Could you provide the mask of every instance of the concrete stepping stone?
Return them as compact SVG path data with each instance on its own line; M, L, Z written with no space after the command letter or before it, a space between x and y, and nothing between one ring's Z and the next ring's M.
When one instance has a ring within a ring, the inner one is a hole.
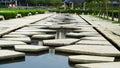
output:
M91 27L77 27L78 30L90 31L97 31Z
M7 34L9 35L4 35L3 38L23 38L28 36L22 35L11 35Z
M57 51L69 53L82 54L87 55L85 54L90 55L104 56L111 56L115 57L120 56L120 51L118 50L113 46L100 46L86 45L69 45L71 46L68 46L58 47L54 49Z
M83 40L93 40L104 41L106 40L107 41L104 37L84 37L80 39Z
M40 34L40 32L28 32L24 31L26 32L12 32L8 34L11 35L23 35L30 36L38 34Z
M0 60L10 59L22 57L25 57L25 53L18 52L9 50L0 50Z
M72 24L68 24L60 25L56 24L58 25L52 25L45 28L52 29L62 29L60 28L65 29L76 29L76 26Z
M37 29L21 29L16 31L19 32L48 32L46 33L51 32L56 32L56 30L46 29L39 29L35 28Z
M81 39L55 39L51 40L43 40L44 45L51 46L61 46L73 44L80 40Z
M12 41L4 40L0 40L0 47L13 47L15 45L25 45L26 43L19 41Z
M75 44L80 45L112 45L110 42L106 41L102 41L90 40L81 40Z
M76 38L85 37L97 37L102 36L96 32L82 32L80 33L67 33L66 36L71 37L78 37Z
M92 25L82 25L78 23L76 26L79 27L92 27Z
M33 35L32 38L35 39L43 39L41 40L47 39L51 39L55 38L55 35L51 35L45 34L43 35Z
M77 55L73 56L69 56L69 61L73 63L90 63L103 62L113 62L114 61L114 57L107 57L97 56L83 55Z
M111 62L107 63L98 63L86 64L77 64L76 63L75 68L120 68L120 62Z
M94 30L90 31L92 30L73 30L73 32L97 32Z
M19 38L1 38L1 40L5 40L16 41L20 41L28 43L32 42L30 41L32 40L28 37L21 37Z
M42 51L49 50L49 47L45 46L41 46L29 45L15 45L15 50L19 51L28 52L38 52Z

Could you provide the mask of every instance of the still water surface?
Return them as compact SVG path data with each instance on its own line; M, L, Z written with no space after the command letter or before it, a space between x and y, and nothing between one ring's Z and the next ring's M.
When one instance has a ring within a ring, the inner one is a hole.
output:
M37 56L27 56L25 57L25 61L18 62L14 63L4 64L0 64L0 68L71 68L68 63L68 57L67 56L57 55L50 53L46 54L45 54Z

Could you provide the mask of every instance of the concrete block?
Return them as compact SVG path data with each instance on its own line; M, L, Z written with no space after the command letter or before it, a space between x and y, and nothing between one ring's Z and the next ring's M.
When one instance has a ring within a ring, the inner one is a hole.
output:
M9 50L0 50L0 60L11 59L21 57L25 57L25 54L20 52L13 51Z
M103 41L108 41L103 37L84 37L80 39L83 40L92 40Z
M81 40L75 44L80 45L112 45L110 42L106 41L102 41L90 40Z
M12 41L4 40L0 40L0 47L7 47L17 45L25 45L26 43L19 41Z
M32 40L28 37L22 37L20 38L1 38L1 40L5 40L16 41L20 41L28 43L32 42L30 41Z
M72 55L74 56L69 56L69 61L75 63L91 63L104 62L113 62L114 61L114 57L108 57L98 56L84 55Z
M54 49L57 51L69 53L81 54L86 55L90 55L103 56L110 56L115 57L120 56L120 51L118 50L113 46L100 46L86 45L69 45L71 46L68 46L58 47Z
M67 33L67 35L65 36L72 37L78 37L76 38L85 37L97 37L102 36L96 32L81 32L79 33Z
M4 35L3 38L23 38L28 36L22 35L11 35L7 34L9 35Z
M120 62L111 62L107 63L98 63L86 64L77 64L76 63L75 68L120 68Z
M43 39L41 40L47 39L51 39L55 38L55 35L49 35L45 34L43 35L33 35L32 38L35 39Z
M44 45L51 46L62 46L69 45L75 43L81 39L55 39L53 40L43 40Z
M45 46L41 46L29 45L15 45L15 50L19 51L28 52L38 52L42 51L49 50L49 47Z

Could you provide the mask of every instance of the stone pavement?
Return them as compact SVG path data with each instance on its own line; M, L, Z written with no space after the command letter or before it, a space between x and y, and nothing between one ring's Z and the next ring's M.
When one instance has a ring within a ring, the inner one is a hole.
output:
M109 21L98 18L88 15L81 15L82 18L88 22L100 32L112 42L117 45L115 46L119 48L117 49L120 49L120 25L118 24L113 24L112 21Z
M14 48L11 50L15 51L30 52L44 53L40 51L43 50L49 50L49 53L46 53L52 55L52 57L55 60L59 60L53 57L54 56L59 56L58 54L57 51L61 52L65 54L70 54L69 56L67 55L67 61L69 61L68 59L71 55L74 57L69 59L73 61L71 62L76 62L76 58L77 60L77 62L83 62L80 60L84 60L84 63L87 64L87 62L93 63L101 61L105 63L107 63L106 61L114 62L119 61L120 61L120 59L116 59L120 57L120 51L115 48L113 44L109 41L102 35L97 31L93 27L98 26L95 24L96 25L91 25L82 19L82 18L75 14L63 14L59 13L61 14L53 14L55 15L49 14L43 14L42 19L44 20L41 20L41 15L27 17L13 20L1 21L2 26L1 27L1 35L2 37L0 38L1 40L0 46L1 50L4 50L4 46L7 47L9 47L5 49L9 49L10 45L11 46ZM85 57L77 58L76 56L74 60L74 58L75 54L79 55L79 57L83 55ZM39 59L36 61L41 61L40 59L41 55L38 55ZM35 59L36 57L33 58L29 60L31 60ZM55 68L53 67L48 67L51 68ZM62 56L64 56L65 55L59 55ZM45 59L47 58L43 58L41 59ZM60 60L64 62L64 60ZM68 62L65 62L66 63L68 64ZM100 28L99 25L98 28ZM51 57L49 56L48 56L46 57ZM26 57L28 59L29 61L28 57ZM47 49L46 47L47 44ZM55 65L56 61L54 64ZM92 23L94 23L93 21ZM104 29L103 27L102 29ZM47 61L49 61L48 59ZM24 61L23 63L25 63ZM46 61L45 63L47 63ZM18 64L20 64L19 62ZM62 68L64 68L63 66ZM44 18L46 19L43 19ZM9 31L6 31L7 30ZM101 31L102 33L102 30ZM39 64L40 66L40 63ZM35 65L36 67L36 64Z
M12 31L25 26L26 25L31 24L29 23L34 23L35 22L43 19L52 15L53 14L41 14L37 15L26 17L16 19L12 19L8 20L0 21L0 26L1 24L0 29L0 36L1 36Z

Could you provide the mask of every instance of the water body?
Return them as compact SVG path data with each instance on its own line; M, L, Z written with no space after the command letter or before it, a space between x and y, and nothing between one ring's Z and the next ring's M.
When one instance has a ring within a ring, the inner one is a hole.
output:
M55 52L54 48L50 48L49 51L42 54L36 55L31 55L33 54L29 55L26 55L24 59L18 60L13 60L15 59L8 61L10 60L4 61L0 61L0 68L73 68L69 65L68 56L63 55L55 54ZM55 39L62 39L66 38L66 33L69 32L63 29L58 29L56 33L56 35ZM41 45L42 46L43 45L42 40L36 40L32 39L32 41L31 45L37 45L35 46Z
M68 57L67 56L57 55L50 53L46 54L45 54L37 56L27 56L25 57L25 61L13 63L5 64L0 64L0 68L71 68L68 63Z
M5 62L0 64L0 68L73 68L71 67L70 67L68 59L68 56L61 55L55 54L55 49L54 48L50 48L49 51L39 55L40 54L36 54L36 56L32 54L25 56L25 59L9 61L5 61ZM65 31L61 31L61 30L57 32L57 37L58 35L57 39L65 38ZM42 41L38 40L32 39L32 41L31 45L36 45L36 46L40 45L43 46L43 45Z

